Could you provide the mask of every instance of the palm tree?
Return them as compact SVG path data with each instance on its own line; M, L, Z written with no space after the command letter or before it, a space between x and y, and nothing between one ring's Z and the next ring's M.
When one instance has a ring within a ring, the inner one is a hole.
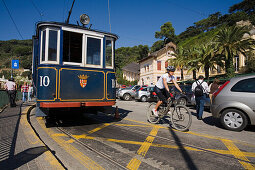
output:
M169 60L170 64L176 67L176 68L180 68L181 72L181 80L185 79L184 78L184 74L183 72L187 62L187 54L184 48L183 47L179 47L178 49L177 47L176 54L173 56L177 57L175 59L171 59Z
M216 36L215 41L217 44L217 48L220 54L224 56L225 60L225 66L226 76L229 77L233 77L234 75L234 71L235 71L233 62L234 58L234 56L239 56L237 55L242 54L246 57L247 52L254 49L253 47L255 42L253 39L249 38L244 38L245 33L249 34L248 28L246 27L233 26L231 27L225 27L221 30L219 32Z
M188 55L187 60L188 72L192 71L193 73L193 79L196 80L196 72L199 71L199 70L201 66L200 67L200 63L199 60L200 62L198 47L194 46L189 48L188 47L187 52Z

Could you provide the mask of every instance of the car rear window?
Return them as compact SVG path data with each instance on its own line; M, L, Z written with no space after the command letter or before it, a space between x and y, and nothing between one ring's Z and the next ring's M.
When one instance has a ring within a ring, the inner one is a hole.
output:
M231 89L232 92L244 92L255 93L255 78L251 78L247 79L241 80L234 85Z

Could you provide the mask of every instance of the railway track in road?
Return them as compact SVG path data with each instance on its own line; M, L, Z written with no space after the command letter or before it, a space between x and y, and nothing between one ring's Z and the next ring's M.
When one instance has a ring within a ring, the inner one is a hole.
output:
M172 132L172 137L173 135L174 139L169 139L169 138L157 135L156 138L164 140L169 142L174 143L177 145L179 149L183 149L188 148L189 150L200 151L201 151L223 157L240 161L251 164L255 164L255 162L247 161L248 160L238 159L240 158L233 156L231 153L230 155L221 153L219 150L213 149L208 149L190 144L186 143L180 141L175 133L175 132L186 133L184 132L178 131L174 129L169 128L160 126L160 127L165 129L169 129L170 132ZM127 126L120 126L115 124L111 124L111 126L115 127L120 128L120 127L126 130L130 131L134 133L139 133L137 134L148 136L148 132L146 132ZM152 127L157 126L149 123L143 123ZM97 121L101 122L104 120L97 119L99 118L91 118ZM225 140L227 139L220 138L217 140Z
M78 139L77 139L71 134L69 132L58 126L57 129L61 132L66 135L77 143L83 147L84 147L95 153L101 157L108 161L113 165L118 167L122 169L127 169L127 168L116 161L110 157L108 155L93 148L87 144L83 142L82 142Z

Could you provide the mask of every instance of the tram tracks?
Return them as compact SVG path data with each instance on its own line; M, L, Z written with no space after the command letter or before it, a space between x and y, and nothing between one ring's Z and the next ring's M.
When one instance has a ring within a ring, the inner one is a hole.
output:
M64 134L66 135L77 143L81 146L86 148L95 153L101 157L108 161L113 165L118 167L122 169L127 169L127 168L116 161L110 157L106 154L97 150L85 143L74 137L73 136L71 133L58 126L57 126L57 130L58 130ZM58 123L56 124L58 125Z
M220 156L236 160L248 163L255 164L255 162L248 161L241 159L239 159L230 155L223 154L212 150L201 147L186 143L182 142L181 141L181 146L182 144L184 147L178 148L181 149L185 149L185 147L185 146L188 147L193 148L199 151L201 151L212 154L219 156ZM133 132L134 133L139 133L137 134L148 136L148 132L140 131L142 130L135 129L131 127L123 126L121 126L122 129L128 130ZM169 139L169 138L157 135L156 138L164 140L175 144L180 142L180 141L172 140L174 139ZM118 128L120 128L121 127L117 125L113 124L111 126ZM91 118L98 121L104 121L97 118ZM173 131L171 132L175 133L173 129L169 128L169 131ZM152 126L153 128L153 124L149 124ZM182 133L184 132L179 132ZM179 145L178 143L177 146Z

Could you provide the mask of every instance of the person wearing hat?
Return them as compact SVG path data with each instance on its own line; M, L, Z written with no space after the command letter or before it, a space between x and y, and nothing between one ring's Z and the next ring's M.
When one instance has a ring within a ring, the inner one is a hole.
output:
M5 90L7 91L9 99L10 105L10 107L16 107L15 99L16 97L16 89L17 91L16 83L15 83L13 78L11 78L6 82L5 86Z
M166 68L167 72L160 77L155 86L155 92L157 95L159 99L159 100L156 105L154 109L152 110L154 115L158 117L158 112L157 110L161 103L162 104L163 102L166 103L168 102L166 101L170 99L170 92L169 88L167 84L169 82L173 82L176 88L182 93L182 90L176 82L175 77L173 76L175 71L175 67L173 66L169 66Z

